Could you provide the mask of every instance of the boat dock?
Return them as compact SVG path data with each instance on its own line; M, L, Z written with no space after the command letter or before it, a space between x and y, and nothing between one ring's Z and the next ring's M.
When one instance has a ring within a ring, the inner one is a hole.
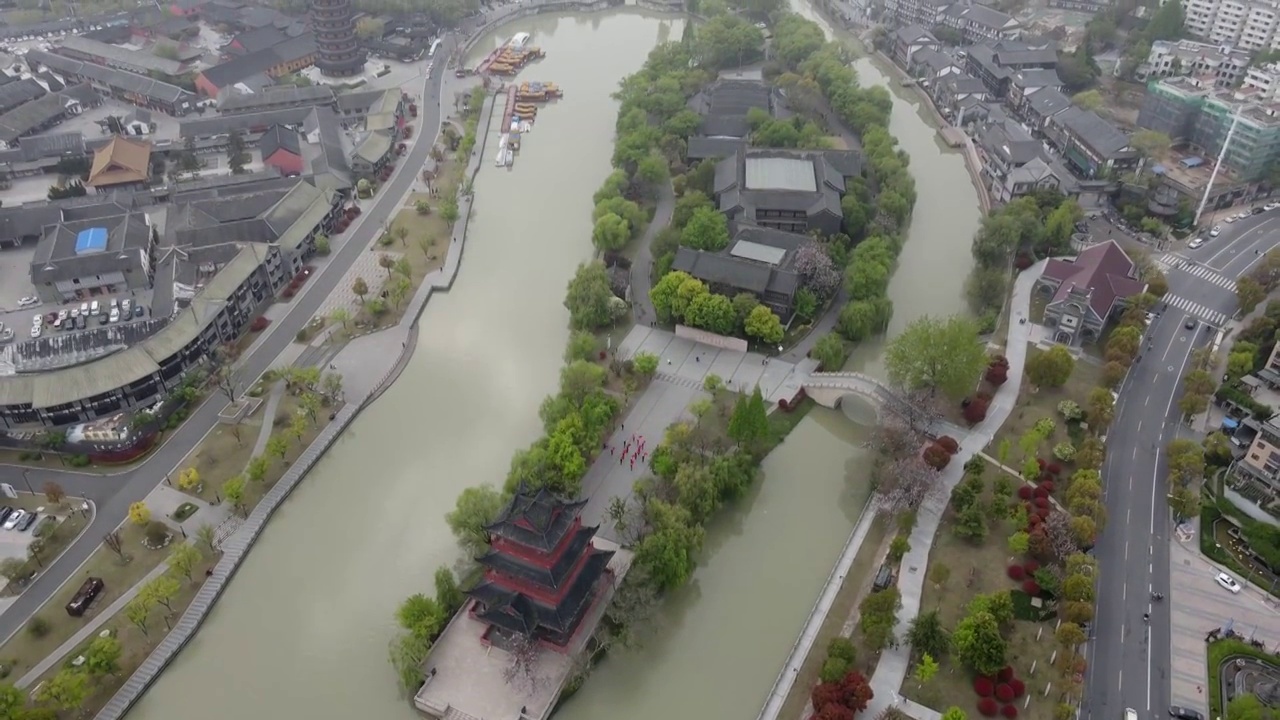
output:
M486 56L477 66L476 73L483 75L513 76L530 63L545 56L545 52L537 47L529 46L530 35L526 33L518 33Z
M519 151L522 137L531 130L539 109L539 104L563 97L563 92L554 82L527 81L519 83L513 83L505 88L505 105L501 117L499 147L494 164L499 167L512 167L515 153Z

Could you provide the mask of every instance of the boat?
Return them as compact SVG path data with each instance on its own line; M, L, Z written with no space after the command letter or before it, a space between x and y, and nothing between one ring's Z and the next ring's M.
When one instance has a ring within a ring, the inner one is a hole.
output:
M500 138L498 152L495 159L495 166L500 167L510 166L513 158L513 154L509 146L509 136L503 133Z
M527 32L521 32L516 34L509 40L508 45L509 47L519 49L524 47L531 38L531 34Z

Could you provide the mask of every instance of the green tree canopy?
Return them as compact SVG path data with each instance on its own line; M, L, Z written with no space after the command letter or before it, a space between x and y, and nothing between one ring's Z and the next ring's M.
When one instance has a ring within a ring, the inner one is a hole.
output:
M570 321L575 329L590 330L605 327L612 323L614 318L611 302L614 297L606 269L600 261L579 264L574 276L569 282L564 306L570 311Z
M711 252L718 252L729 245L729 236L726 217L711 207L701 207L693 211L681 234L681 244L689 248Z
M909 390L926 389L932 392L940 391L957 401L974 390L979 376L987 363L987 355L978 335L977 326L973 321L961 316L942 318L923 316L910 324L886 346L885 362L890 380L895 386Z

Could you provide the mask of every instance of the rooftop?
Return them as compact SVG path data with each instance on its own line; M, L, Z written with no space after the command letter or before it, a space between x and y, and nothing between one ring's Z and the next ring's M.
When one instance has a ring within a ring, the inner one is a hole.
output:
M65 52L76 53L93 58L139 68L169 76L176 76L183 73L184 67L181 62L156 56L148 52L141 52L75 35L69 35L62 38L60 45L53 48L56 53L60 49Z
M1109 316L1117 300L1121 300L1143 292L1147 285L1138 279L1136 266L1122 248L1113 240L1108 240L1085 249L1075 259L1050 259L1045 268L1042 277L1060 282L1051 303L1064 302L1073 288L1088 291L1090 307L1097 316L1105 321Z
M29 63L36 63L65 76L84 77L117 90L134 93L149 99L178 106L185 100L194 98L193 94L176 86L139 74L116 69L94 63L81 61L36 49L30 49L25 56Z
M220 89L225 88L252 76L263 73L279 65L295 61L314 54L316 50L314 35L306 34L258 51L241 56L202 71L201 76L215 87Z
M86 184L91 187L101 187L129 183L145 182L150 175L150 159L152 148L151 142L131 139L117 135L104 147L96 151Z
M803 158L769 157L748 157L745 161L746 165L744 187L750 190L771 190L780 191L815 192L818 190L813 161Z
M1113 158L1131 149L1128 135L1094 112L1076 108L1069 108L1053 116L1052 122L1061 126L1104 158Z

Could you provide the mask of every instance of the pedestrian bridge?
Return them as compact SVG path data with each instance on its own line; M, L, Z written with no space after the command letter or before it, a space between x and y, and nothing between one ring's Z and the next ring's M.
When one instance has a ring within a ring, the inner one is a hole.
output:
M800 382L807 395L820 405L830 408L839 408L842 399L851 395L856 395L872 403L879 414L886 402L899 402L898 397L885 385L872 377L856 372L811 372Z

